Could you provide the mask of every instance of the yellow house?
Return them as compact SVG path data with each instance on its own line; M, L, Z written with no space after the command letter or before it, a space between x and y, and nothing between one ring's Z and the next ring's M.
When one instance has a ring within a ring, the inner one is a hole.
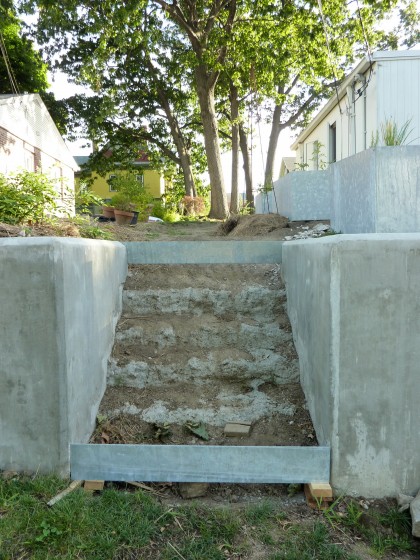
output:
M145 186L148 191L156 199L161 197L165 192L165 179L162 173L156 169L152 169L146 153L142 153L133 163L133 168L129 171L135 174L140 184ZM108 173L103 177L94 172L92 175L93 181L91 187L92 192L106 201L110 200L117 191L113 189L111 179L120 173L125 173L126 171L116 166L115 170ZM75 156L74 158L79 166L84 165L89 160L89 156Z

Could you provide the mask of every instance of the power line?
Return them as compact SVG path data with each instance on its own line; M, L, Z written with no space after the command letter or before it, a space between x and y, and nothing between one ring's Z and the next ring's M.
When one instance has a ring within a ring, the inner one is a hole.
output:
M322 1L318 0L318 4L320 12L321 17L323 24L327 48L330 60L330 62L334 77L334 85L336 93L340 114L342 114L338 90L338 78L336 74L335 67L335 62L333 58L328 32L327 23L323 11L322 5Z
M367 57L369 62L369 74L368 78L362 86L362 87L357 90L357 96L354 100L355 103L362 95L366 90L371 80L373 72L373 64L372 55L367 35L363 20L359 3L359 0L356 0L357 8L358 19L359 19L364 39L367 53Z
M13 71L7 51L2 32L0 30L0 50L3 57L6 69L9 79L11 86L12 92L17 95L20 94L19 86L15 77Z

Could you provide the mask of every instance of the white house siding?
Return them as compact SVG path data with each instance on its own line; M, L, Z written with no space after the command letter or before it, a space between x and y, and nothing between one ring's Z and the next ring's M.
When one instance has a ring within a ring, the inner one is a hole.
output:
M377 83L376 69L374 65L369 84L365 92L359 97L356 91L354 104L350 102L347 91L340 100L340 104L335 104L330 111L298 147L298 162L309 165L305 169L312 170L318 169L313 159L313 152L314 142L318 141L322 144L320 160L326 164L333 163L330 128L335 122L336 130L336 162L370 147L372 138L372 134L376 134L377 126L376 93ZM363 84L357 81L355 90L359 89ZM366 81L370 78L367 70L364 74Z
M58 197L61 205L69 205L73 214L74 188L74 172L78 167L41 99L38 93L20 96L0 95L0 173L9 173L24 169L31 171L39 170L60 181L57 183Z
M363 60L345 80L339 90L340 108L337 103L337 95L333 96L298 138L293 147L297 149L297 161L301 164L307 164L307 169L318 169L313 159L314 142L318 141L323 145L321 152L324 157L320 159L328 164L333 161L331 155L329 127L335 122L337 139L336 162L369 148L385 120L393 119L399 128L411 118L410 128L414 129L407 141L412 144L420 144L420 51L398 51L396 52L378 52L373 54L372 71L368 60ZM358 79L358 75L363 75L368 84L365 92L357 93L363 86L363 80Z
M379 124L392 117L400 128L407 120L412 119L409 128L414 130L406 142L417 145L420 144L420 53L417 51L407 52L406 58L397 60L385 58L378 60L378 90L382 94L378 95L377 118Z

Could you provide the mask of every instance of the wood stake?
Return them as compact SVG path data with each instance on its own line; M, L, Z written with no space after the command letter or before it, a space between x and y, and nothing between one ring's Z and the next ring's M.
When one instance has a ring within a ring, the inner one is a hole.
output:
M81 486L83 482L82 480L75 480L69 485L70 486L58 494L48 502L47 503L47 504L50 508L52 506L70 493Z

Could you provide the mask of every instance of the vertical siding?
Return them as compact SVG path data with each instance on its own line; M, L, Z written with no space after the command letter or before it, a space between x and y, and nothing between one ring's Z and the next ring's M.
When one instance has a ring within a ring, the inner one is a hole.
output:
M378 61L378 99L377 118L379 124L392 117L400 128L407 120L412 119L409 129L413 128L413 131L408 140L413 145L420 145L420 57L413 57L405 60L384 60Z

